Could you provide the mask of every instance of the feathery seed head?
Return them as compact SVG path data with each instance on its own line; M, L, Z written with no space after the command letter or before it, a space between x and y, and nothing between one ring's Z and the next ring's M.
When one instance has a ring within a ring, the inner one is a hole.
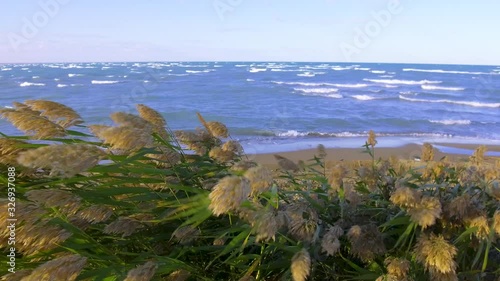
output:
M110 207L102 205L94 205L79 211L76 215L78 217L93 224L103 222L108 220L113 214L113 209Z
M485 155L487 151L487 147L484 145L482 145L477 148L476 149L473 154L470 158L472 162L479 165L480 164L485 160Z
M497 235L500 236L500 210L496 210L493 217L493 226L492 226Z
M369 133L367 142L370 146L374 147L377 144L376 135L373 130L370 130Z
M256 167L258 163L251 161L242 160L242 161L235 162L231 168L232 171L237 172L244 172L253 167Z
M153 126L151 123L140 117L136 115L122 112L115 112L110 115L111 119L117 124L122 127L129 127L139 129L150 132L152 132Z
M8 120L18 129L33 137L35 139L44 139L56 137L62 137L66 135L65 129L61 126L52 122L47 119L43 117L26 112L20 112L11 110L0 111L1 117Z
M191 273L183 269L180 269L173 272L168 276L166 280L169 281L184 281L188 280L191 275Z
M255 196L260 194L270 189L272 185L273 181L273 176L271 171L267 168L261 165L248 169L243 176L250 181L251 187L251 196Z
M442 273L454 273L457 266L454 258L457 253L457 248L444 239L442 235L437 236L433 234L429 236L423 233L422 233L419 238L415 247L416 260L423 264L428 271L433 270Z
M305 281L309 275L311 267L311 260L309 252L304 248L302 250L294 254L293 258L292 256L291 270L293 281Z
M436 220L441 217L441 211L442 213L441 204L439 199L433 197L425 196L414 206L407 210L411 217L411 220L417 223L424 229L435 224Z
M340 227L336 228L332 227L325 233L321 241L322 252L326 252L327 256L332 256L336 254L339 250L341 245L340 244L339 238L342 234L340 236L339 230L338 228L343 231Z
M152 279L158 267L158 264L152 261L148 261L148 262L133 269L128 272L127 276L124 281L148 281Z
M223 150L222 148L218 147L213 147L209 152L209 157L210 157L214 159L218 162L223 163L231 161L235 159L236 155L234 152L230 151Z
M230 211L234 211L239 209L241 204L247 199L250 193L250 184L248 179L242 177L232 176L227 176L220 180L216 186L214 186L209 196L211 202L209 207L212 211L214 215L218 216L222 214L228 213Z
M59 125L64 128L83 123L82 117L71 108L62 104L56 102L44 100L28 100L24 103L29 106L32 110L40 112L40 116L47 117L51 121Z
M327 155L326 149L324 145L323 144L319 144L317 147L317 151L319 159L320 158L325 158Z
M115 233L118 234L122 234L122 237L126 237L131 235L144 226L138 221L138 220L127 217L119 217L118 219L113 222L109 224L104 228L103 232L109 234Z
M265 210L261 210L263 211L257 213L253 220L252 224L256 233L256 242L265 241L269 241L270 239L275 240L275 235L278 229L277 222L275 214L271 211Z
M55 280L63 280L72 281L76 279L80 273L87 262L87 258L79 255L69 255L61 257L52 260L45 263L33 270L30 275L21 280L28 281Z
M154 143L153 137L151 135L150 131L129 127L110 127L106 128L102 126L89 126L92 132L100 139L104 141L104 143L109 144L112 148L117 150L121 152L131 152L136 151L142 148L153 147Z
M50 170L50 175L53 176L70 177L76 174L81 173L97 165L99 161L105 157L105 153L96 146L84 144L62 144L58 145L53 145L45 146L30 150L20 153L17 159L18 163L26 167L33 168L41 168Z
M398 187L393 193L390 198L390 201L394 204L401 207L405 207L406 208L415 206L416 204L420 202L420 199L421 195L415 190L411 188L407 187Z
M17 163L17 159L20 153L26 151L26 149L19 147L22 145L27 143L23 141L13 139L1 138L0 139L0 164L9 165L16 165Z
M432 145L428 143L424 143L422 149L422 151L421 160L425 162L433 161L434 159L434 149Z
M26 197L31 201L35 202L40 205L43 205L50 208L54 207L58 207L62 213L69 215L73 215L77 212L81 205L81 198L68 191L63 190L51 189L45 189L41 190L31 190L26 193Z
M189 225L177 228L172 234L172 238L173 238L181 244L183 245L187 245L194 241L199 235L200 233L199 229Z
M349 240L351 244L351 251L353 255L358 257L362 260L366 262L374 259L377 254L382 254L386 252L385 246L382 235L375 224L369 224L368 225L358 226L352 226L347 235Z
M481 240L485 240L488 239L490 233L490 229L487 217L483 215L482 216L478 216L468 221L468 224L470 228L475 227L477 227L477 229L474 233L477 238Z
M295 172L299 171L300 167L295 163L291 160L282 156L278 155L275 154L274 156L277 161L278 161L278 166L279 164L280 168L286 171L290 171Z
M149 122L155 126L161 127L165 127L166 126L166 122L162 115L157 111L143 104L137 104L136 107L140 117L145 120Z
M397 280L401 280L405 278L406 278L410 268L410 262L403 258L401 258L387 257L384 262L387 268L388 274L392 276L397 278Z
M238 141L230 140L229 140L222 145L222 150L226 151L230 151L238 155L241 155L243 152L243 148L239 142Z

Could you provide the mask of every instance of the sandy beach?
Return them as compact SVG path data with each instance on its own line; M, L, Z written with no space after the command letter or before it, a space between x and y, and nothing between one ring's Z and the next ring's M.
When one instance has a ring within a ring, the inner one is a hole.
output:
M481 145L471 144L440 143L435 145L435 160L438 160L445 156L452 161L467 161L475 149ZM402 160L413 160L421 155L422 146L417 144L409 144L397 147L383 147L379 148L375 147L375 157L385 159L395 156ZM277 164L276 160L274 156L276 154L287 158L295 162L301 160L305 161L312 158L319 153L317 149L300 150L285 152L259 154L253 155L253 159L259 163L266 165L273 165ZM326 151L327 154L326 159L327 162L347 161L370 160L370 156L366 153L363 153L364 148L327 148ZM486 145L490 154L494 155L485 158L491 160L499 157L500 149L500 145ZM461 153L453 153L454 149ZM440 149L436 147L445 147L446 149Z

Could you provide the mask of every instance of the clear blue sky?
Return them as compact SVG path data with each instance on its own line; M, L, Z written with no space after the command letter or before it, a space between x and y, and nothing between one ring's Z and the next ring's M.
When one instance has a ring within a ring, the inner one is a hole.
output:
M189 60L242 61L283 61L392 62L470 64L500 64L500 0L467 0L226 0L0 0L0 63L21 62L112 61L185 61ZM56 7L44 11L40 3L56 3ZM377 18L376 14L381 11L387 17ZM396 9L389 9L387 5L398 5Z

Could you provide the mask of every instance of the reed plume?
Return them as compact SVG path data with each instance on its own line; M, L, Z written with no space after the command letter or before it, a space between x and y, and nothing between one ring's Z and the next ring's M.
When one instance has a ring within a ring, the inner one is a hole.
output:
M302 250L294 254L292 258L291 266L291 270L293 281L305 281L309 275L310 274L311 266L311 260L309 252L304 248Z
M40 190L31 190L25 193L27 198L31 201L43 206L50 208L56 207L60 209L61 213L65 214L69 216L74 215L78 210L81 206L82 199L70 192L65 190L47 189L42 189Z
M129 127L142 130L144 131L151 132L153 131L153 125L149 122L142 118L133 114L126 113L122 112L115 112L110 115L111 119L117 124L121 127Z
M113 209L110 207L102 205L93 205L91 206L86 208L79 211L76 215L76 217L77 217L93 224L107 221L113 214Z
M157 111L143 104L137 104L136 107L140 117L145 120L149 122L155 126L161 127L165 127L167 123L166 122L166 121L161 114Z
M440 273L446 274L455 272L457 265L454 259L457 253L457 249L440 235L431 234L429 235L422 233L419 238L415 247L414 251L416 255L416 259L425 266L426 270L433 270Z
M274 156L277 161L280 168L286 171L289 171L296 172L300 170L299 166L291 160L285 157L275 154Z
M377 145L376 135L373 130L370 130L368 136L367 144L368 143L372 148Z
M20 153L17 160L19 164L31 168L41 168L50 170L50 175L53 176L70 177L83 172L97 165L99 161L105 157L105 154L102 150L95 146L83 144L62 144L60 145L53 145L45 146L30 150Z
M22 279L24 281L55 281L59 280L74 281L78 276L83 269L88 259L79 255L67 255L52 260L45 263L33 270L33 272L28 276Z
M67 128L79 124L83 123L82 117L71 108L62 104L56 102L44 100L28 100L24 102L33 110L41 112L40 115L46 117L51 121L59 125L64 128Z
M227 128L223 123L214 121L207 122L202 116L200 113L196 113L200 121L206 129L211 135L212 136L218 138L220 137L225 138L229 137L229 133Z
M114 149L121 153L133 152L146 147L154 147L154 141L149 131L136 128L124 127L109 127L98 125L91 125L89 127L92 133L95 135L105 143L110 145Z
M408 208L408 214L410 214L411 220L417 223L424 229L435 224L437 218L441 218L442 209L440 201L436 197L423 196L419 202L412 207Z
M386 266L389 276L393 277L397 280L406 280L408 273L410 269L410 263L407 259L403 258L402 258L389 257L385 259L384 263Z
M128 217L124 217L122 216L113 222L109 224L104 228L103 232L109 234L115 233L118 234L122 234L122 237L126 237L131 235L136 232L143 227L142 222L141 224L138 220Z
M189 225L187 226L183 226L178 228L172 233L172 237L182 245L187 245L194 241L196 239L197 239L200 233L199 229Z
M61 126L52 122L44 117L27 112L23 111L20 112L15 110L10 109L6 110L0 110L0 116L8 120L18 129L33 137L35 139L44 139L58 137L62 137L66 135L65 129Z
M324 235L321 241L321 244L322 252L326 252L327 256L332 256L336 254L340 249L341 244L340 243L339 237L343 235L343 229L338 226L333 226L335 227L330 227L326 233Z
M27 150L26 149L19 146L21 146L27 144L26 142L14 139L0 138L0 164L9 165L17 165L17 157L18 159L20 153L21 153Z
M227 176L219 181L216 186L214 186L209 196L211 202L208 209L211 209L214 215L218 216L239 209L241 204L247 199L250 193L250 185L249 181L245 178L234 176Z
M424 143L422 149L422 151L421 160L425 162L429 162L434 160L434 149L432 145L428 143Z
M472 162L478 165L485 161L485 155L487 151L487 147L484 145L480 145L482 146L477 147L474 152L470 159Z
M144 264L136 267L137 268L132 269L127 273L127 277L123 280L126 281L149 281L154 277L155 273L158 268L158 264L157 263L152 261L149 261Z
M191 275L191 273L183 269L179 269L169 274L169 276L165 279L168 281L184 281L188 280Z
M269 190L272 185L273 181L273 176L271 171L266 167L260 165L255 167L250 168L244 173L244 177L246 177L250 182L251 190L251 196L255 196L260 194Z

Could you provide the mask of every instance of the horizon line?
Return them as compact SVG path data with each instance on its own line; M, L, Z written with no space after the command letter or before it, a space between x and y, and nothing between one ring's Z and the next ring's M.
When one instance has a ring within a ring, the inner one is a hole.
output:
M262 62L271 63L324 63L347 64L401 64L424 65L437 65L480 66L488 66L499 67L500 65L490 64L482 64L460 63L443 63L401 62L357 62L323 61L306 61L298 60L296 61L292 60L288 61L282 60L268 60L270 61L264 60L155 60L141 61L143 60L135 61L132 60L128 61L120 61L57 61L35 62L0 62L0 65L19 64L33 64L70 63L77 63L75 64L84 63L140 63L163 62L186 62L190 63L197 62L208 63L206 62L217 63L231 63L235 62L246 63L264 63Z

